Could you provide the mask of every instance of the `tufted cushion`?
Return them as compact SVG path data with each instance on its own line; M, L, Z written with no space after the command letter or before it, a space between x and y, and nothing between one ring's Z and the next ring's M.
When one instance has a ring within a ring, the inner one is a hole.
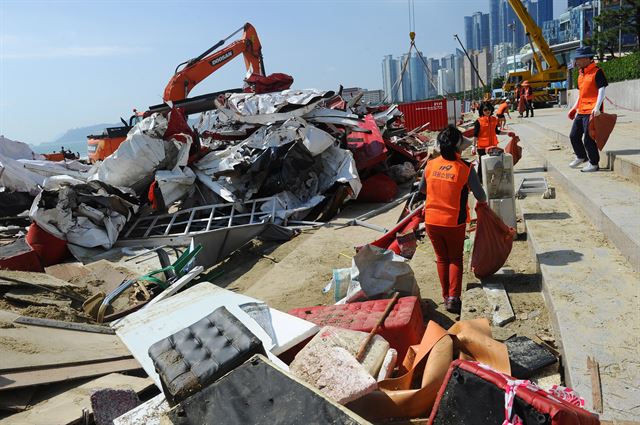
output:
M152 345L148 352L160 377L165 395L170 404L173 405L204 388L238 366L257 353L264 354L262 342L233 315L224 307L220 307L209 315L195 323Z

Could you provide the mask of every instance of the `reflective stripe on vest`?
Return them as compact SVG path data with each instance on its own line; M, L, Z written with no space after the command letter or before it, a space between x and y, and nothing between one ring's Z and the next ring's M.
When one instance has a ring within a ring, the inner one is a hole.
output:
M598 89L596 85L595 78L596 74L599 69L596 64L593 62L579 72L578 80L579 96L579 101L577 109L577 114L590 114L597 103Z
M447 160L441 157L428 161L425 171L425 178L427 186L427 198L425 206L425 224L452 227L466 223L468 212L467 204L468 194L468 182L471 166L462 161L459 157L454 161Z
M480 126L480 130L477 139L477 147L483 149L498 145L498 141L496 133L496 129L498 122L497 117L491 116L486 117L484 116L478 119Z

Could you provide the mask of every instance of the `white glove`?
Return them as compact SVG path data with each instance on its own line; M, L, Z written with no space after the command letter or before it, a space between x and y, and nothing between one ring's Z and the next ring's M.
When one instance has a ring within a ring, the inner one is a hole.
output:
M477 153L477 149L474 145L472 148L471 154L472 152L472 155L476 155Z
M599 108L594 108L591 113L592 116L596 116L600 115L601 112L600 112Z

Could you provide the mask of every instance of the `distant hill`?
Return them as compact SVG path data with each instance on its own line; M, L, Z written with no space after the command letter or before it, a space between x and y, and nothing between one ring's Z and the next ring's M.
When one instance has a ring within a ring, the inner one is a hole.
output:
M62 144L75 141L86 140L87 135L101 134L105 128L110 127L114 127L121 126L123 123L112 123L110 124L105 123L101 124L97 124L89 126L76 128L67 130L63 135L47 143L48 144Z

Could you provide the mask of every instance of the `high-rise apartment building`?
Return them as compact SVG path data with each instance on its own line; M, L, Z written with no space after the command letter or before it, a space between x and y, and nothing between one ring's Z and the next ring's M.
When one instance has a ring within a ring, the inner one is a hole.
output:
M465 48L468 50L479 50L490 46L490 19L489 14L484 14L480 12L476 12L471 17L464 17L465 35Z
M423 63L418 54L414 54L410 59L409 68L409 77L411 82L410 86L411 92L411 99L413 100L426 99L426 71ZM421 55L423 53L417 52Z
M399 77L398 66L398 60L393 58L392 55L387 55L383 57L382 66L383 88L388 101L395 102L401 101L401 91L395 84Z
M500 24L500 30L502 33L502 38L503 42L507 42L514 43L518 49L526 43L524 27L507 0L501 0L500 11L500 16L499 20ZM515 34L510 26L513 22L515 25Z
M489 16L490 38L490 44L491 50L496 45L504 41L501 36L500 25L499 18L500 20L500 0L489 0Z
M465 40L464 44L466 50L472 50L473 48L474 39L473 24L473 20L471 16L464 16L464 30Z

